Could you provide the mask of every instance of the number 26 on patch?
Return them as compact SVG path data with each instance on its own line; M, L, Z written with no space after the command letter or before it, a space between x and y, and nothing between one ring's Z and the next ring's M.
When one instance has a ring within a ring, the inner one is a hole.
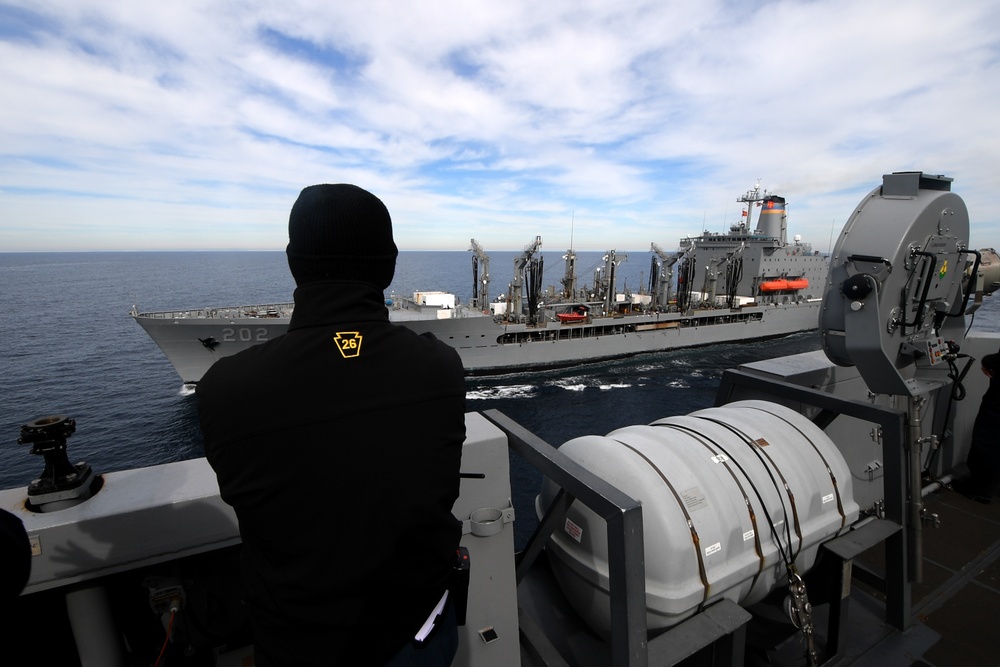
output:
M339 332L335 335L334 340L340 353L345 359L358 357L360 355L362 340L362 335L356 331Z

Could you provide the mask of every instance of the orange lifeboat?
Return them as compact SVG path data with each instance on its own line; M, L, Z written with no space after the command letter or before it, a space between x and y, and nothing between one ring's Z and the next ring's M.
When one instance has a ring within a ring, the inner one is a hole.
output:
M787 290L788 288L788 281L784 279L777 279L773 280L763 281L760 286L760 290L763 292L773 292Z
M584 322L588 319L589 309L586 305L580 304L573 307L569 312L557 313L556 316L559 321L563 323L577 323Z
M772 292L792 290L798 290L806 288L809 284L807 278L783 279L778 279L763 281L760 286L761 292Z

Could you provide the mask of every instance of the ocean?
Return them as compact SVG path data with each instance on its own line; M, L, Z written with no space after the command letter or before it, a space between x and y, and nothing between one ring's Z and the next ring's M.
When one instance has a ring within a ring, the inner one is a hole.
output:
M7 314L0 325L0 381L5 389L0 408L0 488L24 487L42 472L43 461L17 442L21 425L42 416L61 414L77 419L77 432L69 440L70 461L86 461L99 473L190 459L203 455L194 394L185 388L164 355L127 313L134 303L145 311L291 301L294 286L282 252L124 252L120 253L0 253L0 312ZM554 371L468 379L467 410L499 409L554 446L583 434L604 434L623 425L642 423L711 406L722 371L750 361L820 349L818 333L811 332L753 344L735 343L648 355ZM427 289L453 292L467 304L472 294L472 253L457 252L401 252L390 292L405 294ZM619 252L619 287L638 291L649 277L650 252ZM504 294L513 270L514 252L490 252L491 297ZM517 513L524 518L539 478L515 460L513 473ZM1000 331L1000 303L989 297L972 324L975 329ZM544 285L558 285L564 269L561 252L545 252ZM600 264L603 253L578 253L579 282L592 285L592 271ZM525 535L519 526L518 541Z

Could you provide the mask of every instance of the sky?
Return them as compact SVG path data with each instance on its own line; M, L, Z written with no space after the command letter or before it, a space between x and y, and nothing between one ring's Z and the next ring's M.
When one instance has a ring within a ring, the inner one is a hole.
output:
M0 251L181 250L280 250L286 245L288 212L302 187L315 183L353 183L370 190L387 204L400 250L467 250L473 238L486 250L519 250L541 235L544 250L676 249L682 236L726 229L742 216L737 198L756 184L788 200L789 230L826 252L856 205L893 170L947 175L969 208L971 247L996 247L1000 237L1000 3L980 0L807 0L743 1L697 0L397 1L298 0L266 1L0 0Z

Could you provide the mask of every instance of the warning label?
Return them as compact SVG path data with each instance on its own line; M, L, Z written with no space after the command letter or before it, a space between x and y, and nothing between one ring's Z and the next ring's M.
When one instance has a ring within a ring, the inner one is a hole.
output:
M568 535L577 542L581 542L583 529L568 518L566 518L564 529L567 535Z
M693 511L707 507L707 501L705 496L698 487L690 487L690 488L680 491L681 498L686 506L690 511Z

